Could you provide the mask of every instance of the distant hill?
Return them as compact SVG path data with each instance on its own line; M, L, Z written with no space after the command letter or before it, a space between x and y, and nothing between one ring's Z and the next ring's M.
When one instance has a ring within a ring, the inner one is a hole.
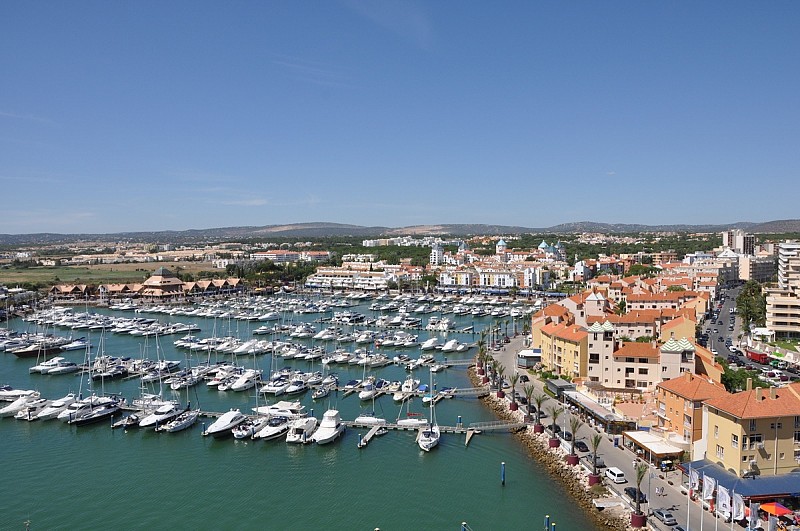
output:
M122 241L152 243L195 243L213 241L231 241L262 238L314 238L343 236L367 238L388 237L404 235L451 235L455 236L519 234L524 233L571 233L590 232L610 234L648 232L719 232L736 227L752 233L800 233L800 220L777 220L763 223L741 222L723 225L655 225L599 223L590 221L567 223L545 228L480 224L454 224L422 225L405 227L363 226L323 222L259 226L248 226L171 231L76 234L43 233L33 234L0 234L0 245L6 246L71 244L82 241L91 242L113 242Z

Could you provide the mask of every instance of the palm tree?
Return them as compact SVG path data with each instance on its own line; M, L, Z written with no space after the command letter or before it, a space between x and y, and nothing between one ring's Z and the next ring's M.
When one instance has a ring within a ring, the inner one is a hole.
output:
M520 376L517 372L511 375L509 379L511 386L511 403L516 405L516 387L515 387L519 380Z
M535 391L535 388L533 384L524 384L523 391L526 398L527 404L527 411L526 420L530 422L532 396ZM537 410L538 413L538 407Z
M584 424L584 423L581 419L574 415L572 415L569 421L570 429L572 434L572 438L570 446L570 455L576 455L574 447L576 439L577 439L578 431Z
M563 412L563 408L558 406L554 405L549 407L548 412L552 420L551 425L551 429L553 437L557 436L556 435L556 431L557 421Z
M642 462L638 462L635 468L636 488L636 514L641 515L642 513L640 505L641 503L641 492L640 487L643 480L646 474L648 469L648 465Z
M498 398L503 398L505 395L503 388L505 369L503 365L496 363L496 369L495 373L496 377L496 382L498 389Z
M542 404L549 399L548 395L540 392L533 395L533 401L536 406L536 424L541 424L541 412ZM526 393L527 391L527 387L533 387L532 383L528 386L526 386ZM530 405L530 399L529 402Z
M477 342L477 347L478 351L477 356L477 361L479 368L483 369L486 358L487 351L486 346L486 330L482 330L480 334L479 340Z
M592 475L597 476L597 452L603 438L602 434L596 432L590 439L590 446L592 450Z

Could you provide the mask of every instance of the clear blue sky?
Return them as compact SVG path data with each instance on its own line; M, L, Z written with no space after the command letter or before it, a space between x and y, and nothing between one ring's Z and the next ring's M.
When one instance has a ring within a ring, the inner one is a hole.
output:
M756 222L799 217L800 179L800 2L707 2L407 1L114 1L36 2L7 0L0 3L0 233L133 231L278 224L317 221L386 226L450 223L481 223L538 227L583 220L643 224Z

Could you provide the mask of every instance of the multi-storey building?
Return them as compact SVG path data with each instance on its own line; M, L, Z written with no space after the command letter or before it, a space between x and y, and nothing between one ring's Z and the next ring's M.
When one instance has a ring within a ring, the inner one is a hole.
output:
M656 412L659 428L678 434L687 442L693 443L702 437L703 401L729 395L724 386L711 380L693 374L687 371L680 377L667 380L657 384L657 400L658 404Z
M777 337L800 337L800 242L782 242L778 248L778 288L766 288L766 328Z
M695 444L695 456L705 455L707 459L718 464L730 472L742 477L757 475L774 476L796 471L800 465L800 383L796 383L780 388L749 388L739 393L709 399L704 402L702 438Z

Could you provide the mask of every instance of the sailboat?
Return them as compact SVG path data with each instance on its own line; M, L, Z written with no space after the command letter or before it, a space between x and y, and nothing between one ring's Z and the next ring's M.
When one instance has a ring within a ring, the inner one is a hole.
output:
M419 448L427 452L429 451L438 445L440 437L440 429L436 420L435 413L435 402L431 400L430 409L430 421L427 427L420 430L417 440ZM431 374L431 387L433 387L432 380L432 371Z

